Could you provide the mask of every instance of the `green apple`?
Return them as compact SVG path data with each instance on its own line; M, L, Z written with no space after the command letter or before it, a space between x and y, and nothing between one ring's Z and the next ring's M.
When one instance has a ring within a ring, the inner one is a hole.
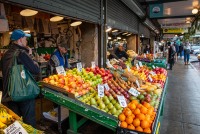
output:
M96 100L93 98L92 97L90 101L91 105L97 105Z
M111 102L113 105L117 103L118 102L114 99L112 100L111 101Z
M105 105L102 101L99 105L99 106L101 109L105 109Z
M104 101L104 105L105 103L106 105L110 103L109 99L105 99Z
M104 110L107 112L109 111L109 110L106 106Z
M98 77L96 78L101 78L101 75L99 74L95 75Z
M107 105L108 109L112 109L113 108L113 104L111 103L110 103Z
M116 109L119 110L121 109L121 107L119 103L116 103L115 106Z
M111 109L111 113L114 115L116 115L117 111L116 108L112 108L114 109Z
M110 94L109 99L110 101L114 99Z

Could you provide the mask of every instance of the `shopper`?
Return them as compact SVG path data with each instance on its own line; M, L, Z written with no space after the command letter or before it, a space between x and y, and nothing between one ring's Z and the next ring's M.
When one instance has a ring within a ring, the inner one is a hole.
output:
M174 44L171 44L171 42L168 42L168 62L170 66L169 65L169 70L172 70L172 68L174 64L174 58L176 53Z
M144 49L144 53L149 54L150 52L150 45L149 44L145 46L147 47Z
M175 43L172 45L174 45L176 54L175 55L175 62L177 62L178 58L179 48L179 44L177 42L173 42Z
M184 52L183 51L183 44L181 43L179 47L179 52L180 58L181 60Z
M18 29L13 31L10 40L11 38L11 43L9 48L2 58L2 65L3 85L3 96L2 100L5 105L12 110L18 115L21 117L22 116L24 122L35 127L36 123L35 118L35 101L34 99L20 102L16 102L12 101L8 94L8 81L9 75L13 61L13 54L17 51L19 51L19 55L17 57L17 64L23 64L26 69L31 73L36 75L39 74L39 68L38 64L34 61L32 59L30 55L32 55L32 49L27 46L27 37L30 37L30 34L26 34L21 30Z
M115 54L119 59L123 58L124 60L124 58L128 59L128 54L124 51L123 44L120 44L117 49L116 48Z
M184 47L184 59L185 65L189 65L190 54L191 46L189 42L187 42Z
M49 61L50 68L51 72L49 73L53 74L51 73L56 73L56 69L55 68L59 66L63 66L66 71L68 69L70 65L69 66L68 59L67 50L68 50L66 42L64 40L62 41L58 44L57 45L58 47L57 48L51 56L50 60Z

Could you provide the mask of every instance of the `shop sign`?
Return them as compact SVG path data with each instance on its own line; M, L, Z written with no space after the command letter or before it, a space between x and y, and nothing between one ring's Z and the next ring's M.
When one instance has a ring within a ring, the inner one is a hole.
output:
M165 34L164 33L163 38L174 38L175 34Z
M186 28L191 27L191 26L190 22L189 24L185 23L171 23L169 24L161 24L161 28L167 29L168 28Z
M188 29L186 28L177 28L171 29L173 28L169 29L163 29L163 33L187 33L188 31Z
M163 4L150 4L150 18L154 18L163 17Z

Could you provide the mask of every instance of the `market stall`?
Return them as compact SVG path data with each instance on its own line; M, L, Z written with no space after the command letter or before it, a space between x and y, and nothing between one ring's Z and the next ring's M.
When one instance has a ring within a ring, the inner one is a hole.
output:
M127 130L138 133L156 133L159 129L162 117L163 108L163 104L167 85L167 74L166 69L160 68L160 72L156 72L156 70L153 70L144 65L142 67L138 68L134 66L129 68L123 69L119 66L115 65L114 67L107 61L108 69L100 68L97 67L93 64L91 68L83 68L78 65L78 68L75 68L64 73L50 76L44 79L41 83L43 85L42 92L44 97L56 103L69 109L69 115L70 129L67 131L70 133L77 133L78 128L88 119L93 121L106 127L118 133L122 133ZM137 109L141 109L141 116L150 114L151 122L148 122L148 126L142 125L143 119L137 115ZM129 116L126 112L127 109L132 109L131 113L134 118L141 121L141 126L134 124L133 120L128 121ZM77 121L77 115L83 116L83 119ZM134 104L134 108L129 106L134 102L137 102L138 105ZM124 119L120 117L125 114ZM126 125L121 125L125 122ZM142 112L147 111L144 113ZM148 108L146 106L147 104Z

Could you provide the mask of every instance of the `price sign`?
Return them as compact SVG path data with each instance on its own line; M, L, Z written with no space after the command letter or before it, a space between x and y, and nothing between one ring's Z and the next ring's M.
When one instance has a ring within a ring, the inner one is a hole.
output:
M138 88L140 88L140 85L137 79L136 81L136 85L137 83Z
M15 121L14 123L9 126L5 129L3 130L5 134L29 134L27 132L21 125L18 121Z
M127 104L125 99L124 96L117 95L118 101L120 103L121 107L127 107Z
M104 85L104 86L107 91L110 89L110 88L106 82Z
M141 93L139 92L135 89L131 87L128 92L134 96L136 97Z
M79 72L82 72L82 65L80 61L78 64L77 62L77 68Z
M148 72L153 75L153 76L157 74L156 73L152 71Z
M151 83L153 80L150 75L148 77Z
M139 62L139 66L142 67L143 67L142 62Z
M127 69L130 73L130 68L127 64Z
M146 54L144 52L144 58L146 58Z
M155 66L153 64L152 68L155 69Z
M104 97L104 86L99 84L98 87L98 96L100 97Z
M93 68L93 70L96 66L94 61L92 61L91 64L91 68Z
M65 76L66 74L66 73L63 66L59 66L55 68L57 69L56 70L58 74L61 74Z
M140 68L138 64L136 64L136 67L139 71L139 67Z

